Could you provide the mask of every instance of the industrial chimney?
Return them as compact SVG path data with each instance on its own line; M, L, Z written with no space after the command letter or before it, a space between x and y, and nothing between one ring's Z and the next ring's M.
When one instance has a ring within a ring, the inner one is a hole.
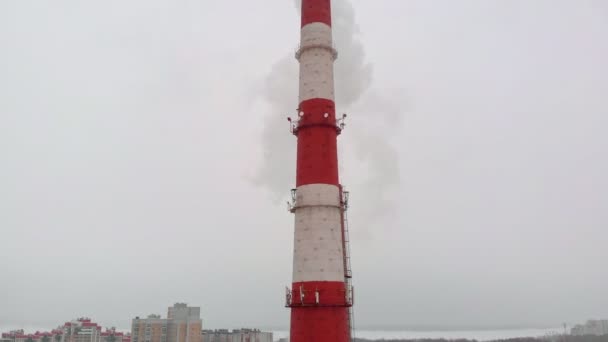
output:
M344 127L345 114L338 119L335 111L333 64L338 56L332 42L331 0L302 0L301 41L296 56L300 64L299 89L299 105L297 111L297 118L289 119L291 131L297 138L297 156L296 189L292 190L290 209L295 215L293 270L292 288L287 290L287 305L291 310L290 342L347 342L351 340L353 328L352 307L353 303L346 213L348 198L339 181L338 168L337 137Z

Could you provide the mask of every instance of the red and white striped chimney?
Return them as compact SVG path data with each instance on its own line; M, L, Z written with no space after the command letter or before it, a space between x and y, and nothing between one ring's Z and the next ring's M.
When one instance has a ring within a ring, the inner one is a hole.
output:
M337 56L332 40L331 0L302 0L301 43L296 56L300 64L298 121L292 121L292 131L297 137L297 162L296 183L291 210L295 215L293 271L292 289L288 291L287 306L291 308L290 342L350 342L352 320L349 316L352 299L346 240L344 214L346 208L338 173L337 137L341 131L340 121L336 117L334 98L334 85L333 64Z

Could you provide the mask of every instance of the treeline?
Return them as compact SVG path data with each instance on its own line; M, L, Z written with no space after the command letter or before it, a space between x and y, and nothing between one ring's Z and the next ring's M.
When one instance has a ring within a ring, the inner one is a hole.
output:
M530 337L524 338L501 339L492 341L490 342L608 342L608 335L596 336L591 335L581 336L553 336L534 338ZM354 342L480 342L476 340L464 339L391 339L371 340L356 338Z

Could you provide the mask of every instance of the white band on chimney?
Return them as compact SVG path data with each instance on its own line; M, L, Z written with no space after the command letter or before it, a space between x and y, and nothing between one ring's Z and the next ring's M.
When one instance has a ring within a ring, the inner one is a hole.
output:
M299 186L296 190L296 207L319 206L327 206L340 207L340 191L338 187L334 185L322 184L310 184Z
M300 62L300 94L299 99L300 103L309 99L318 98L334 100L334 87L333 62L336 56L333 47L331 27L323 23L315 22L304 26L301 31L301 43L298 58Z
M295 215L293 282L316 281L344 281L344 262L341 221L341 209L337 206L325 206L325 204L335 204L339 195L335 185L315 184L298 188L298 203L322 203L322 206L308 206L296 208Z

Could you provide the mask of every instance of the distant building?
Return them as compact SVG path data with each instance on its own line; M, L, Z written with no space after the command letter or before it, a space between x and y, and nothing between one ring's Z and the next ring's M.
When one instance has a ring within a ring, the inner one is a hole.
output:
M114 327L113 328L107 329L100 334L100 342L131 342L131 338L130 334L125 334L121 332L117 332Z
M149 315L147 318L143 319L136 317L132 322L131 336L132 342L167 342L167 333L168 319L160 319L160 315Z
M101 342L101 326L96 323L92 322L91 318L79 318L66 323L63 325L65 326L58 328L62 330L62 338L61 342Z
M34 340L35 342L39 342L41 337L40 337L36 334L25 334L24 330L20 329L22 330L14 330L7 333L2 333L1 337L3 342L4 341L17 342L17 341L22 342L27 340L30 339Z
M231 333L229 330L225 329L219 329L217 330L203 330L202 333L202 341L205 342L231 342Z
M150 315L144 319L137 317L132 321L132 329L131 342L201 342L202 321L200 317L200 307L189 307L183 303L176 303L173 307L169 307L166 319L161 318L160 315Z
M61 342L63 337L63 331L60 327L60 329L56 329L49 332L43 332L37 331L32 334L27 334L22 330L14 330L6 333L2 333L0 340L2 342Z
M599 336L604 335L608 335L608 320L589 320L583 325L578 325L574 326L571 330L571 335L575 335L579 336L586 335L594 335Z
M203 342L273 342L273 334L270 332L263 332L257 329L236 329L232 331L225 329L221 329L217 330L202 330L202 338Z
M49 332L40 332L38 331L33 334L27 334L22 330L17 330L1 334L2 338L0 342L131 342L130 335L118 332L114 328L106 329L103 333L101 326L93 322L88 318L79 318L63 324L63 325Z
M15 330L0 334L0 339L1 337L0 341L5 342L12 342L16 340L17 336L25 336L25 334L24 330L20 329L22 330Z
M184 303L176 303L173 307L169 307L167 317L169 322L168 327L168 342L201 342L202 321L200 317L200 307L189 307Z

